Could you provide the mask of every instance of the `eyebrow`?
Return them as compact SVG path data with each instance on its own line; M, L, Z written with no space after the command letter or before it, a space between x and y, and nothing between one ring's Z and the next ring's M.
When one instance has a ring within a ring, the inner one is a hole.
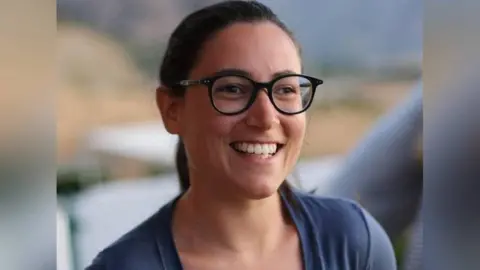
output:
M253 77L251 73L247 71L242 69L230 68L224 68L226 69L221 69L211 75L215 76L219 76L238 75L243 76L251 78ZM283 70L281 71L276 72L273 74L273 78L274 78L285 75L296 74L296 73L290 70Z

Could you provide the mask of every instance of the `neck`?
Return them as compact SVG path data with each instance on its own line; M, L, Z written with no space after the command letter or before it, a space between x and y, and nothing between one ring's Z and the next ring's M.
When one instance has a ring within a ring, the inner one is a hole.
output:
M284 215L280 195L276 193L268 198L257 200L238 199L227 196L219 196L219 192L201 190L192 186L178 202L174 223L177 236L177 245L191 252L226 252L241 253L247 256L260 256L265 253L274 250L288 231L289 226Z

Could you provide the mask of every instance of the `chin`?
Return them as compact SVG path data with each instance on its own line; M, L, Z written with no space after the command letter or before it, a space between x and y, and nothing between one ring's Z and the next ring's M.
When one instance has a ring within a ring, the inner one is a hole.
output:
M258 200L264 199L276 194L280 185L281 184L268 183L264 183L259 185L257 181L255 184L247 185L242 185L241 189L242 189L243 195L249 199Z

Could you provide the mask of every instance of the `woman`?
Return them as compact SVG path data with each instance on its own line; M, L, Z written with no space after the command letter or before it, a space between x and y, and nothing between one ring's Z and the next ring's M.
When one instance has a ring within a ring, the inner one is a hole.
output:
M141 270L160 269L362 269L388 270L396 269L392 246L383 230L369 215L353 202L338 199L313 197L299 192L288 186L285 180L297 161L306 131L306 112L312 101L316 88L323 81L303 74L299 47L291 33L269 8L255 1L226 1L200 10L186 17L172 34L160 71L161 86L157 90L157 102L166 130L181 137L178 149L177 166L183 190L181 194L146 221L100 253L89 269Z

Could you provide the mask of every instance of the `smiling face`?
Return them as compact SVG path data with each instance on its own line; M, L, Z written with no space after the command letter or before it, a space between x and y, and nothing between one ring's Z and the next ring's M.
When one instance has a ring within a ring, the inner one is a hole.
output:
M267 197L275 193L297 161L305 133L306 118L304 113L293 115L284 115L278 112L268 98L266 91L259 91L256 100L248 110L240 114L230 116L222 115L212 107L208 93L208 89L205 85L189 86L184 97L176 106L178 133L183 139L190 164L191 186L195 189L203 189L246 198L257 199ZM233 70L247 75L255 81L267 82L284 72L301 73L301 62L296 45L282 29L270 22L260 22L258 23L236 23L222 30L205 43L197 61L188 79L196 80L214 75L220 71Z

